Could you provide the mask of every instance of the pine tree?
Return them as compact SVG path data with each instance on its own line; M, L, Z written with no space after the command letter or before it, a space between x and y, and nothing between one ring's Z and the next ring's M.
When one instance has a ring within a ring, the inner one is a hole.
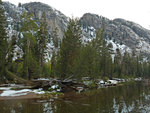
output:
M76 57L75 61L74 70L73 68L74 72L73 72L79 80L83 77L89 77L94 78L95 76L94 77L95 73L95 70L93 69L94 67L94 61L93 63L94 59L95 55L94 57L95 52L94 49L90 43L88 44L84 46L83 45L81 49L80 50L80 54L79 52L77 59Z
M37 77L39 75L40 71L40 69L36 58L36 54L37 54L35 50L37 43L35 36L36 33L38 28L36 22L32 17L33 16L25 13L22 18L23 22L22 21L21 33L23 34L23 38L21 38L21 46L24 53L23 57L24 61L23 64L24 70L23 74L29 79L31 79L33 77Z
M109 77L112 78L113 70L113 64L111 56L112 49L111 51L112 45L110 44L107 45L105 40L103 39L104 37L104 26L102 29L98 29L96 34L96 38L91 41L93 42L89 42L87 45L83 46L77 59L74 71L76 71L73 73L79 77L86 76L93 78L92 79L99 77L100 75L104 75ZM105 75L104 73L105 71Z
M107 43L104 38L105 36L105 28L104 23L102 28L97 30L96 37L92 42L93 48L95 48L95 53L93 61L94 67L93 67L95 71L94 74L94 75L98 76L99 75L106 76L112 78L113 70L113 64L111 55L112 53L112 46L111 44L107 44Z
M137 71L136 76L141 76L142 74L142 68L141 59L142 59L140 55L136 57L136 69Z
M53 78L54 76L55 72L54 74L56 62L56 55L55 51L53 51L51 61L51 74L50 74Z
M119 49L117 47L116 52L114 59L114 71L115 75L118 75L116 76L120 78L121 77L122 69L122 56Z
M58 33L58 28L56 27L52 34L52 41L54 46L52 54L51 63L51 76L54 76L55 67L56 63L56 58L58 53L58 49L60 45L60 41Z
M59 46L60 41L58 33L58 28L56 27L52 34L52 38L55 49L56 48L60 47Z
M111 56L109 52L109 48L106 44L106 42L104 39L103 44L102 51L101 55L102 53L101 59L102 57L101 61L102 73L103 76L107 76L107 77L111 76L109 75L110 73L110 69L111 71L110 66L112 61Z
M4 11L2 5L2 1L0 0L0 61L1 59L0 68L0 81L4 80L5 76L5 72L6 62L7 48L8 44L7 39L8 39L6 31L5 27L6 29L6 22L4 14Z
M7 54L8 58L7 59L8 65L12 65L11 64L13 61L14 54L16 46L16 36L14 34L11 38L10 42L9 40L8 52L8 56Z
M73 67L75 62L74 62L77 57L78 53L80 49L81 43L81 29L80 22L76 19L71 19L69 22L67 30L64 35L62 42L60 46L60 50L58 56L56 68L57 73L56 73L58 77L59 75L61 79L64 79L69 76L76 76L74 75L73 74Z
M112 61L111 52L112 45L108 44L107 46L107 43L104 38L105 34L105 28L104 23L102 29L97 30L96 38L97 39L93 40L93 47L94 47L96 51L95 58L95 63L98 63L96 64L95 64L95 69L96 71L94 72L100 74L98 75L106 76L111 78L112 77L113 69L113 65ZM97 67L99 67L99 69L96 68Z
M8 41L8 55L7 55L8 56L7 62L9 63L8 65L12 65L12 63L14 59L13 59L15 54L15 50L17 45L17 40L18 40L18 33L17 34L18 26L17 26L17 19L16 18L14 18L14 22L13 23L14 25L12 26L13 27L13 31L12 31L11 35L9 36L9 41ZM11 36L11 37L10 36Z
M104 26L102 29L98 29L96 33L96 37L97 38L93 39L91 43L92 43L93 53L94 57L93 55L93 64L92 62L93 66L93 76L97 77L101 75L102 65L101 67L102 56L102 52L103 44L104 38L103 40L104 36Z
M46 20L46 16L45 13L43 13L42 18L40 20L40 29L38 30L37 37L37 46L38 52L36 53L38 53L37 57L38 55L38 60L41 68L43 68L43 65L45 61L46 50L47 48L48 36L48 32Z
M130 67L131 69L130 57L129 53L125 52L122 60L122 74L126 76L129 75L130 75Z

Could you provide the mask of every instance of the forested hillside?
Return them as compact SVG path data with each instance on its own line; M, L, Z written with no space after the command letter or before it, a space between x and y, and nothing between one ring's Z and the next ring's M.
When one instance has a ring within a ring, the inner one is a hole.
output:
M7 83L12 82L23 83L34 78L49 77L60 78L58 79L64 80L68 78L74 78L80 81L82 77L89 77L93 79L97 78L101 78L124 77L148 77L150 74L150 63L148 59L149 49L141 52L142 48L136 48L139 46L134 46L134 41L138 41L142 44L147 43L148 48L150 47L148 42L149 38L149 30L142 31L143 28L139 29L135 23L127 22L124 23L124 20L116 19L110 24L111 21L104 18L102 19L95 19L100 17L91 16L90 14L85 15L80 19L73 18L69 19L62 14L58 11L40 3L33 3L21 5L20 3L18 7L8 3L1 4L3 3L0 1L0 61L1 59L0 68L0 82L4 82ZM10 15L11 7L13 10L16 8L14 15ZM36 7L37 5L39 6L36 11L32 10L31 6ZM120 32L125 31L118 38L118 34L115 32ZM132 26L130 29L126 27L131 25ZM137 33L139 36L134 37ZM120 31L117 31L119 26ZM42 10L39 8L42 7ZM49 11L49 13L45 12ZM54 11L53 13L50 11ZM116 25L117 27L113 26Z

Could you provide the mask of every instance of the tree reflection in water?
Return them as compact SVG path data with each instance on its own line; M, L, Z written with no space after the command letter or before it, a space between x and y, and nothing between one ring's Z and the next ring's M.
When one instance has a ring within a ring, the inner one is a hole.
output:
M0 113L126 113L130 112L137 113L141 113L146 112L144 113L150 112L150 88L148 84L144 84L140 82L137 83L132 83L115 87L104 88L96 90L92 90L79 94L70 94L70 99L68 95L66 95L63 99L55 100L52 99L48 100L36 100L32 99L28 100L8 100L0 101ZM74 95L76 96L71 96Z

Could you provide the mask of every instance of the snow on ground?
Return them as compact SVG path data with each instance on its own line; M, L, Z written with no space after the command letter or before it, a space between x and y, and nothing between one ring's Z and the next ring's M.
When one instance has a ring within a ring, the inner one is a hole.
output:
M113 47L114 48L112 48L115 53L116 53L116 49L118 48L123 55L125 52L131 53L131 49L127 46L123 44L121 45L112 41L113 40L107 40L107 43L111 43Z
M143 40L140 40L136 48L137 51L141 51L150 53L150 48L149 43Z
M118 81L114 80L108 80L109 83L114 84L112 85L118 84Z
M31 92L32 92L36 94L44 94L45 92L41 89L43 88L39 88L39 89L32 90Z
M10 90L12 88L10 87L0 87L0 90Z
M45 78L39 78L36 80L49 80L51 79Z
M29 89L24 89L22 90L6 90L1 93L0 96L19 96L26 95L30 92L32 91Z
M60 87L58 85L54 85L50 87L53 89L56 89Z
M84 33L82 40L83 44L87 44L85 43L90 42L96 37L96 29L94 27L90 26L87 27L83 28L82 27L83 35ZM113 42L113 40L110 40L106 39L107 43L107 44L111 43L113 48L112 49L114 52L115 54L116 52L117 47L123 55L125 52L131 53L131 49L127 46L123 44L122 45L118 43Z
M0 90L4 91L0 94L0 96L20 96L27 95L29 93L42 94L46 93L41 89L42 88L33 90L29 89L15 90L11 90L12 87L0 87Z

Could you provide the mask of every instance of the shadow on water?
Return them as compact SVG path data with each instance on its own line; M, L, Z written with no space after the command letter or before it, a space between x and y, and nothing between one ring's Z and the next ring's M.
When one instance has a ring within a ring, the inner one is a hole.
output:
M53 99L47 100L37 100L33 99L23 100L10 100L0 101L0 113L149 113L150 111L150 85L146 84L141 83L143 82L138 82L136 83L132 83L120 86L114 87L104 88L96 90L92 90L79 94L74 94L76 93L70 94L66 94L62 99L56 100L54 101Z

